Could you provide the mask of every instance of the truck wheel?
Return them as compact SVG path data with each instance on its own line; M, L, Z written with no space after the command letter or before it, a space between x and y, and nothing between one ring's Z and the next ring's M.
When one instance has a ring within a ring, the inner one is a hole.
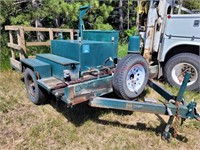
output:
M35 104L41 104L45 101L45 97L43 92L41 88L38 86L36 77L35 73L30 69L28 67L25 71L24 79L26 90L28 94L29 99Z
M165 78L171 85L175 86L180 87L184 78L185 73L187 72L191 72L191 76L189 81L187 85L187 90L199 90L200 88L200 57L194 54L188 53L182 53L174 56L168 60L164 68L164 74Z
M132 55L124 57L119 63L116 68L116 70L113 78L114 80L115 85L112 85L115 87L114 90L121 98L128 99L126 100L131 100L140 95L143 91L147 83L149 76L149 71L148 64L144 58L141 55L137 54L132 54ZM117 91L115 91L116 90L117 88Z

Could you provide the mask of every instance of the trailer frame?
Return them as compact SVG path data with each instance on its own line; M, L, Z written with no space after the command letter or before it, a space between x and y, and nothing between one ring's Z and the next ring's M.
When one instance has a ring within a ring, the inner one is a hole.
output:
M148 85L164 98L167 102L159 101L162 103L156 103L154 102L159 100L155 100L151 102L142 102L137 99L131 101L129 100L120 99L104 97L95 97L91 100L89 101L89 105L92 107L97 107L102 108L113 109L131 111L150 113L156 114L165 115L169 116L169 119L165 128L165 129L162 134L162 139L169 141L171 134L175 137L177 136L177 129L174 128L173 133L170 133L170 128L172 128L172 124L176 116L177 120L182 119L182 123L185 119L195 119L200 122L200 115L197 110L196 105L197 107L197 103L193 100L189 103L188 104L183 96L186 89L187 84L190 78L190 73L186 73L184 80L180 88L177 96L173 95L155 82L154 81L149 79L148 84Z

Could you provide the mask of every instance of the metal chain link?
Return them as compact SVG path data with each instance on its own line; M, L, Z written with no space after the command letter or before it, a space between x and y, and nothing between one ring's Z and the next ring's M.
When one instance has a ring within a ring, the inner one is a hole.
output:
M179 114L180 106L180 102L177 102L175 103L177 107L175 118L176 117L173 125L174 131L173 136L176 137L178 133L178 129L180 124L180 118Z

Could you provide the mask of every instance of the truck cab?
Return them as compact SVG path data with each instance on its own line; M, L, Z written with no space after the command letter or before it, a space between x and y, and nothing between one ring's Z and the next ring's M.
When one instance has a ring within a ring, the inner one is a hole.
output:
M160 78L162 75L172 86L180 86L183 80L184 75L187 71L191 72L191 77L188 84L187 89L190 90L200 90L200 53L200 14L187 9L182 6L182 1L178 2L173 0L161 0L159 1L151 0L149 1L143 1L139 4L142 5L144 11L140 11L138 22L138 28L140 32L142 38L143 44L143 55L150 64L151 71L154 78Z

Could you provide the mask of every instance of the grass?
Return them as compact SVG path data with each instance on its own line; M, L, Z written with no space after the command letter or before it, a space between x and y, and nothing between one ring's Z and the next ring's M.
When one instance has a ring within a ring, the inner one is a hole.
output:
M158 115L135 112L131 112L115 110L103 109L89 107L86 103L78 105L72 108L67 108L62 102L58 102L54 99L49 100L47 104L38 106L31 103L28 99L23 81L23 74L20 74L15 71L7 70L0 72L0 149L76 149L109 149L139 149L162 149L199 149L200 145L200 139L198 138L200 134L200 123L193 120L187 120L182 127L179 128L179 136L176 138L172 138L171 144L161 140L161 132L164 130L167 117ZM185 94L185 98L189 101L193 98L197 101L199 110L200 110L200 97L199 93L187 91ZM162 99L160 95L157 94L151 89L147 87L141 98L148 97ZM119 53L120 57L126 56L127 45L119 45ZM171 92L177 95L178 89L170 86L168 84L159 82Z
M123 43L121 43L120 45L119 43L118 50L118 54L120 58L121 56L121 58L125 56L126 56L126 55L128 51L127 52L128 48L128 45Z
M172 138L171 144L161 140L161 131L164 129L165 125L162 120L167 121L167 117L163 116L159 116L152 114L147 114L136 112L119 111L115 110L92 108L85 104L78 105L73 108L66 108L63 103L57 102L53 99L49 101L46 105L37 106L31 103L27 97L23 81L23 75L13 71L2 71L0 75L0 119L0 149L160 149L198 149L200 145L200 139L198 138L200 134L200 124L194 120L187 120L182 127L179 128L179 135L177 139ZM200 98L198 93L187 91L185 97L190 100L193 96L200 106ZM155 97L160 98L154 91L147 87L145 97ZM178 89L170 87L167 83L163 85L173 93L177 93Z

